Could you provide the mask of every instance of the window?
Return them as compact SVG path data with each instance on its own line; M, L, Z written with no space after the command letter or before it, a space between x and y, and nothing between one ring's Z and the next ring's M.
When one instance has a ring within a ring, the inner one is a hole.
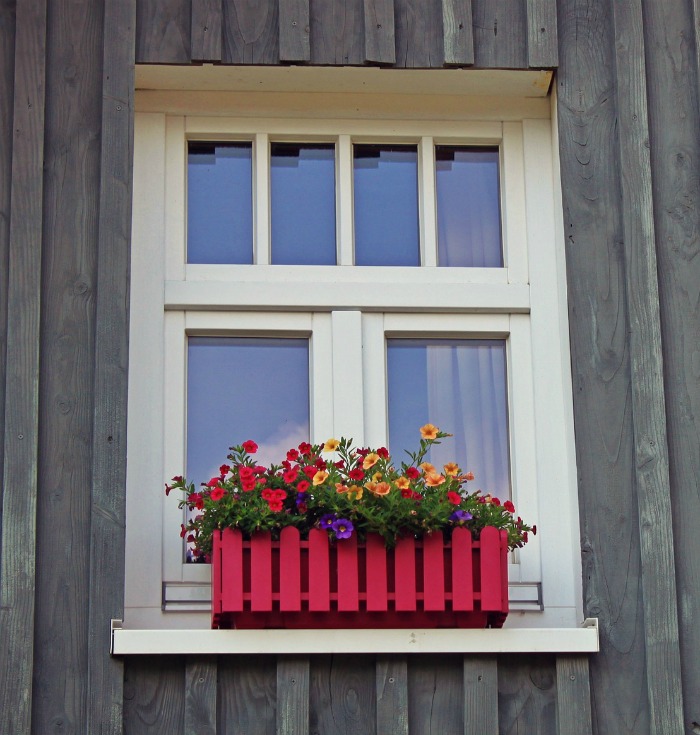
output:
M456 435L440 449L477 475L475 485L513 499L520 513L546 532L546 552L539 537L512 557L511 578L512 626L573 626L581 622L580 596L577 592L575 484L563 262L557 250L553 153L548 108L528 119L447 119L437 95L430 110L435 119L362 117L339 118L328 113L298 118L281 106L267 117L190 117L162 112L138 112L136 123L129 434L126 623L131 627L208 626L208 567L189 563L177 533L182 517L176 501L160 492L166 479L186 469L192 479L207 480L223 459L229 444L253 437L275 460L292 444L344 434L360 444L389 445L393 452L416 445L418 426L430 420ZM382 107L370 94L364 102Z

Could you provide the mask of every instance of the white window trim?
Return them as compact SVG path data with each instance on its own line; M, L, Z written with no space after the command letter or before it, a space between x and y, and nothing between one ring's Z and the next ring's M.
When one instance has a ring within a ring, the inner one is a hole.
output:
M543 612L511 613L507 624L525 627L571 627L582 620L570 372L564 267L557 230L556 156L551 120L491 121L223 119L136 113L134 209L127 522L126 623L127 627L208 627L208 617L200 613L162 613L162 579L183 583L183 593L197 599L202 593L187 583L208 581L208 568L181 564L171 552L181 517L175 498L164 499L163 480L183 470L185 453L185 334L299 334L311 336L312 385L318 399L311 421L314 441L341 432L369 445L385 443L385 419L333 395L332 381L359 381L366 406L381 405L383 387L366 365L384 364L384 335L449 333L454 336L502 336L507 338L513 497L522 516L536 521L540 532L511 565L511 578L516 584L543 581ZM416 142L419 152L422 267L391 269L391 280L384 268L315 266L313 302L303 288L306 267L269 266L269 180L268 143L285 138L295 140L319 139L336 142L338 261L349 265L352 255L351 142ZM186 140L254 140L256 266L185 265ZM498 144L501 150L501 186L505 269L433 268L437 255L433 159L433 143ZM364 367L349 340L332 340L340 330L364 347ZM436 276L439 289L410 287L425 283L426 269ZM183 609L207 608L205 602L183 604ZM554 553L540 554L541 539ZM333 418L340 415L345 419L341 428ZM163 537L162 555L155 547Z

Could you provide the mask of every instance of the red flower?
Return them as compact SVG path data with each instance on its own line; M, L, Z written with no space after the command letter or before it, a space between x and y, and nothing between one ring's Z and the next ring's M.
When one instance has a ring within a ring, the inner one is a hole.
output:
M314 465L310 465L303 468L304 473L309 479L313 479L318 470Z
M249 492L255 490L256 485L256 481L253 479L249 479L247 480L243 480L241 484L242 490L245 492Z
M459 505L462 500L461 496L457 493L453 491L448 491L447 498L449 502L455 505Z
M187 531L185 525L183 524L181 524L181 528L180 537L183 538L185 537Z
M297 467L288 470L283 473L283 478L286 483L292 483L296 481L298 476L298 472L299 472Z
M188 495L187 502L191 505L200 510L204 508L204 502L201 493L192 493Z
M322 459L320 458L316 460L315 465L319 470L325 470L327 466L326 462Z
M220 487L215 487L210 493L210 499L214 501L219 501L225 494L225 490Z
M218 477L213 477L205 484L210 487L215 487L219 484L220 480L220 477L216 476Z
M249 454L253 454L257 452L259 446L255 442L251 440L247 440L241 445L244 451Z
M229 465L224 464L220 466L220 474L223 476L227 474L230 470L231 469Z
M360 481L364 479L365 475L364 471L359 468L355 468L348 473L349 478L356 481Z
M376 450L376 453L380 458L385 459L389 458L389 454L388 449L384 447L381 447Z
M341 469L341 470L345 468L345 464L344 460L337 460L339 461L333 463L336 468Z
M257 475L263 475L267 472L267 468L261 465L258 465L253 468L253 472Z
M273 491L271 488L267 487L262 490L261 494L262 498L268 501L272 499L272 495Z
M413 496L413 491L409 488L405 488L400 491L403 498L412 498Z
M307 491L310 486L310 482L306 481L307 480L303 480L299 482L297 486L297 490L299 493L303 493Z
M241 480L247 480L252 478L254 473L253 469L249 466L245 466L245 465L238 468Z
M533 525L531 530L532 530L533 535L536 535L537 533L537 526L535 525Z
M267 503L271 512L280 512L283 508L283 504L281 500L272 500Z
M308 507L306 503L302 502L301 503L297 503L297 508L300 513L307 513L308 511Z
M511 513L515 513L515 508L513 503L509 500L508 500L504 502L503 506L505 510Z
M188 543L194 543L196 540L194 534L189 534L186 539Z
M420 476L420 471L416 468L414 467L410 467L405 470L405 475L410 479L417 480Z
M500 500L496 497L492 497L490 503L495 506L499 506L501 505Z
M310 444L306 442L302 442L299 446L298 448L301 455L305 455L305 456L310 454L312 450L312 448Z
M299 452L295 449L290 449L287 453L287 460L292 461L296 461L299 457Z
M173 486L169 485L166 482L165 487L165 493L167 497L173 488Z

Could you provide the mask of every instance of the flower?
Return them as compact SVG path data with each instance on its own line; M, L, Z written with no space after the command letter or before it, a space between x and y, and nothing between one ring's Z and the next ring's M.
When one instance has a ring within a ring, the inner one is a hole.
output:
M328 472L322 470L318 470L313 477L312 484L315 486L322 485L326 480L329 476Z
M424 462L419 465L422 470L423 470L424 474L434 474L436 473L436 469L434 465L428 462Z
M462 497L457 493L450 490L447 494L447 498L449 502L455 505L459 505L462 501Z
M320 528L325 529L330 529L336 520L335 514L324 514L319 520Z
M354 528L352 522L347 519L338 519L332 523L332 529L338 539L348 538L352 535Z
M378 454L370 452L366 455L363 460L362 466L364 470L367 470L374 466L380 458Z
M416 480L420 478L420 474L419 470L415 467L408 467L405 472L405 476L412 480Z
M241 445L244 451L249 454L254 454L258 451L258 446L255 442L251 440L247 440Z
M376 454L381 458L384 459L388 459L389 457L389 453L387 448L385 447L381 447L376 450Z
M330 438L325 442L322 450L324 453L333 452L337 449L340 444L339 440L334 438Z
M421 438L428 440L434 440L438 438L439 429L435 426L429 423L420 428Z
M298 476L299 472L298 466L288 470L283 473L283 478L285 482L290 484L295 482Z
M221 487L217 487L212 489L209 496L212 501L218 501L223 498L225 494L225 490Z
M299 458L299 454L298 450L294 449L290 449L287 453L286 456L288 461L295 461Z
M348 489L348 498L351 500L358 500L362 498L363 494L363 488L356 485L351 485Z
M449 463L443 466L444 472L447 476L454 477L458 475L459 471L459 466L455 463Z
M349 491L349 487L340 483L336 483L335 485L337 493L344 494L342 493L346 493Z
M503 508L510 513L514 513L515 512L515 508L513 503L509 500L508 500L503 503Z
M472 514L467 511L459 509L453 512L450 516L450 520L457 523L463 523L473 518Z
M435 487L440 485L445 482L445 477L442 475L434 473L428 473L425 478L425 482L427 486L431 487Z
M408 478L404 476L397 478L395 482L396 486L399 490L407 490L410 486L410 482Z
M391 487L388 482L381 482L375 483L367 483L365 486L370 492L377 496L384 496L389 494Z
M356 481L360 481L364 479L365 475L364 471L359 468L355 468L350 470L348 474L349 478Z
M304 493L309 489L310 485L309 481L303 480L298 483L297 487L297 491L300 493Z

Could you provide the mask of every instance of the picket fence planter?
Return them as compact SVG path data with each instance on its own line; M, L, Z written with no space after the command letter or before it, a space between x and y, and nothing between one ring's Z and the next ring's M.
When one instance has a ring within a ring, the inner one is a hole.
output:
M492 527L483 528L479 541L473 541L468 529L456 528L447 543L439 531L418 540L408 538L400 540L395 549L387 550L380 536L369 535L365 543L357 543L356 536L330 543L326 531L311 529L308 541L302 541L296 528L288 527L282 530L279 541L272 541L269 533L255 533L250 541L244 540L240 531L230 529L215 533L212 560L212 628L374 628L501 627L508 613L507 534Z

